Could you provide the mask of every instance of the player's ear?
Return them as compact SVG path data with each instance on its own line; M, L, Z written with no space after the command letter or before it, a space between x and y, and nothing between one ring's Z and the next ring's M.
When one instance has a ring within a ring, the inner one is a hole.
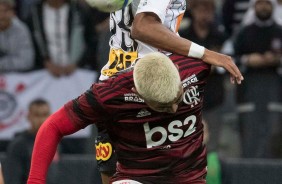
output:
M135 93L139 95L135 87L132 87L131 90Z

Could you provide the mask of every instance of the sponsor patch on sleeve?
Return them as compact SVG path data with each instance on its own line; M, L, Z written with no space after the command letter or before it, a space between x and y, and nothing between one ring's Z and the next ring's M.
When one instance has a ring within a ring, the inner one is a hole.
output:
M99 161L99 160L106 161L110 159L112 155L112 146L109 142L105 143L98 142L100 143L94 147L96 147L96 160Z

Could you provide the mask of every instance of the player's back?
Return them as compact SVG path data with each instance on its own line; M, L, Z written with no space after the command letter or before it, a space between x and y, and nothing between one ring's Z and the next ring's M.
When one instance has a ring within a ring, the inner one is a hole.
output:
M154 111L147 106L144 101L131 91L133 84L132 72L125 73L93 87L94 91L107 113L109 118L105 122L110 136L115 146L115 150L118 156L117 174L114 178L121 178L125 177L135 179L144 183L154 181L154 177L159 176L164 176L161 183L183 183L205 173L205 167L206 163L205 156L205 149L202 145L203 126L201 122L201 113L203 98L203 90L210 70L210 66L201 61L181 56L171 56L171 59L178 65L184 91L183 100L179 105L179 109L175 114L165 113L161 113ZM199 173L194 173L188 172L198 167Z

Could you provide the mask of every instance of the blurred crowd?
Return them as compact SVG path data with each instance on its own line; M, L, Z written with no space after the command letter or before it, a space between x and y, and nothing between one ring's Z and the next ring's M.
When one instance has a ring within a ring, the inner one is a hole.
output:
M234 156L244 158L282 158L282 0L188 0L186 12L179 30L180 35L209 49L231 55L236 63L240 67L245 79L240 86L229 86L226 81L228 77L222 68L212 68L211 73L206 91L203 115L209 128L209 139L208 150L224 156ZM100 12L90 7L82 0L0 0L0 75L11 72L29 72L35 70L45 69L52 75L57 78L70 75L78 68L84 68L99 72L103 65L107 62L109 48L108 44L111 34L109 30L109 14ZM36 99L30 104L28 117L31 124L31 129L20 133L6 146L0 146L3 153L7 152L10 166L14 166L15 160L28 165L25 161L30 159L35 134L38 126L49 113L48 103L41 99ZM235 153L227 154L226 149L226 144L234 147L238 143ZM77 146L62 153L74 154L81 143L80 141ZM231 126L232 132L227 133L226 125ZM30 146L22 146L26 143ZM36 117L40 120L31 119Z
M97 70L97 50L99 37L99 33L107 29L107 25L102 22L107 22L108 14L101 13L88 7L84 1L68 0L46 0L42 1L38 0L1 0L0 35L0 72L21 72L45 68L53 75L58 77L64 75L70 75L76 68L81 67Z

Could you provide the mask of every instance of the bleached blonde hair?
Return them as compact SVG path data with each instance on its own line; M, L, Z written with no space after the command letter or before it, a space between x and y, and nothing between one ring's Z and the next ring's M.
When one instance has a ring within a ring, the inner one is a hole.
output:
M154 52L148 54L142 58L138 60L134 68L133 75L135 87L137 91L144 99L148 101L152 101L162 103L167 103L172 102L176 98L180 88L181 83L180 76L178 70L169 57L159 52Z

